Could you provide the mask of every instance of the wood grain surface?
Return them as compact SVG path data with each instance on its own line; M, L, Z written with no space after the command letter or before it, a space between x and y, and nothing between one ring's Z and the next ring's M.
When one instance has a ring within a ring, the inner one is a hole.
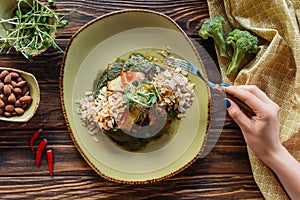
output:
M209 139L207 143L208 155L199 159L184 171L164 181L145 185L125 185L107 181L94 172L84 160L75 147L66 128L59 97L59 73L63 54L51 47L43 54L35 58L33 62L29 62L20 54L12 51L8 54L0 53L0 66L15 68L27 71L35 75L40 85L41 93L41 102L36 114L28 123L18 123L0 122L0 199L259 199L263 198L253 178L248 158L246 146L238 126L227 115L224 122L222 112L224 108L220 98L212 92L214 116L209 134ZM217 63L216 56L212 40L202 40L198 35L198 31L201 25L209 16L207 2L203 0L140 0L131 1L123 0L76 0L72 1L56 0L57 12L67 12L74 10L73 14L67 17L69 25L65 28L58 31L57 42L62 49L64 49L72 35L82 26L91 20L106 13L122 9L135 8L149 9L161 12L169 16L177 22L189 36L195 42L208 52L209 56L199 51L206 66ZM52 149L54 153L54 176L50 178L46 159L42 159L40 168L35 167L35 156L29 149L29 140L34 131L43 128L41 138L46 137L49 143L47 147ZM219 73L207 68L208 77L214 81L221 81Z

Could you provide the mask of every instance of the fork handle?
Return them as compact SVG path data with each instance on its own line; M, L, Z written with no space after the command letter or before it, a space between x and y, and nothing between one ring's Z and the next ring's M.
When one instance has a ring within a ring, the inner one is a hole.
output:
M250 107L238 98L234 96L231 94L225 92L225 91L218 87L213 88L223 97L225 98L225 97L235 102L245 114L249 117L255 116L256 114Z
M226 98L227 98L235 102L245 114L249 117L255 116L256 114L249 106L239 99L234 96L230 94L226 93Z

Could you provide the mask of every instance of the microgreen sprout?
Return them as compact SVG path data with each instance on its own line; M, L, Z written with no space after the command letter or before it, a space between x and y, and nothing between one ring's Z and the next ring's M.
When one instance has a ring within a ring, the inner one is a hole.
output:
M58 28L63 27L69 23L65 20L61 19L68 14L57 13L53 11L44 5L35 0L30 1L26 0L18 0L17 7L15 11L15 16L9 19L4 19L0 18L0 23L7 27L7 36L0 39L0 53L5 49L6 45L13 47L18 51L22 53L27 59L30 59L44 50L51 46L62 51L62 49L56 44L55 39L55 35ZM11 48L7 52L8 54Z
M57 27L59 28L63 28L68 25L69 21L68 23L68 20L60 20L58 26Z
M158 87L152 83L152 82L146 79L141 80L140 82L136 81L132 82L132 87L131 87L126 91L125 95L129 108L132 108L136 106L143 107L141 108L147 109L151 108L155 103L161 99Z
M56 7L56 3L55 0L48 0L48 3L51 8L55 8Z

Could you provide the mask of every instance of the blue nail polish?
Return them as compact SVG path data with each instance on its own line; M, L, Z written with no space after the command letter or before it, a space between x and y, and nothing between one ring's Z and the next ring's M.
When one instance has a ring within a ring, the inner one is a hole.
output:
M228 108L231 106L231 102L226 98L225 99L224 97L223 102L227 109Z
M226 87L230 87L230 84L225 83L221 83L220 85Z

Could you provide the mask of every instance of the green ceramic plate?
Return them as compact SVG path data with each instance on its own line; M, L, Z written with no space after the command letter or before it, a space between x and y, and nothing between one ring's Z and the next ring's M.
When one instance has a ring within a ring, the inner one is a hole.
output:
M203 66L199 56L191 42L186 35L174 21L165 15L152 11L151 10L125 10L107 14L96 19L87 24L83 27L73 36L66 49L61 69L60 86L62 107L69 132L77 148L83 157L96 172L106 179L118 182L131 184L138 183L149 183L167 178L185 169L197 159L203 150L208 132L209 122L211 110L210 95L208 88L200 79L193 76L188 77L196 84L195 91L196 97L192 108L188 109L186 116L181 122L178 130L172 139L164 145L154 150L147 149L143 151L135 152L126 151L116 146L103 134L96 135L100 141L96 142L89 134L87 128L83 127L76 111L77 105L74 101L83 96L85 91L92 89L94 81L99 70L104 68L116 58L129 52L147 48L154 49L162 49L167 46L171 48L174 53L190 61L203 71Z

